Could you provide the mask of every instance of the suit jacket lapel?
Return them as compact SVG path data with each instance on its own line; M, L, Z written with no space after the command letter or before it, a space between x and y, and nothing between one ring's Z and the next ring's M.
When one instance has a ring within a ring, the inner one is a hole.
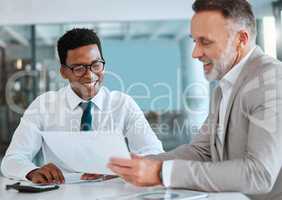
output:
M231 110L236 96L238 93L240 88L244 85L244 82L247 78L249 73L250 68L252 68L252 65L255 65L257 60L259 60L257 58L261 57L263 54L262 50L258 47L256 47L253 52L248 59L238 77L236 81L236 83L233 87L231 95L228 103L224 121L223 141L222 148L224 148L227 131L226 130L228 126L230 115ZM223 158L223 152L225 151L221 151L222 153L220 156L222 160Z
M210 145L211 147L212 157L213 161L218 161L220 153L218 152L218 148L216 142L216 137L218 124L219 114L219 109L221 97L221 89L218 84L214 90L211 100L210 114L210 118L209 125L211 132L211 141Z

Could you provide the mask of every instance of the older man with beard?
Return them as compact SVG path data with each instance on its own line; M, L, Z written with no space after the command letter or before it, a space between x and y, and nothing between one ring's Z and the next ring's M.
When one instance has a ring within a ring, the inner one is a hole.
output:
M235 191L247 194L253 199L281 199L282 177L281 169L282 163L282 116L282 80L282 63L264 54L260 48L255 45L256 35L256 25L251 6L247 0L196 0L192 6L195 12L191 24L191 36L196 44L192 56L203 63L205 75L208 80L219 80L219 85L213 90L209 114L199 133L193 140L191 144L181 146L170 152L160 154L156 156L142 157L135 156L131 159L112 158L108 167L129 182L141 186L150 186L162 184L167 187L178 187L211 192L226 192Z

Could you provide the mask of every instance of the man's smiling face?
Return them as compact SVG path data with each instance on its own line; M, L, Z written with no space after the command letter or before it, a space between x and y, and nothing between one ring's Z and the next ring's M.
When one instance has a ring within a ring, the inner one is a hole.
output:
M104 71L102 71L98 73L94 73L89 69L81 76L75 76L75 75L69 67L66 67L62 66L61 68L61 72L62 76L70 82L72 88L75 92L77 95L86 100L93 98L98 92L104 77ZM70 50L67 52L66 63L67 66L88 65L89 65L95 61L101 59L100 51L99 50L97 45L95 44L91 44L93 45L88 45L80 47Z
M236 59L237 52L236 51L236 44L234 39L234 35L231 34L230 24L233 23L229 20L224 18L220 12L216 11L203 11L195 14L192 19L191 28L191 35L195 43L195 45L192 56L197 59L203 63L204 70L206 78L210 81L215 80L219 80L231 69L232 65Z

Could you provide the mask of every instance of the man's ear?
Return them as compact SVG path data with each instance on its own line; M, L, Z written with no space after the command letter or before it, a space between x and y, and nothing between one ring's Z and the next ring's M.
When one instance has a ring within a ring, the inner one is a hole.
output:
M245 49L246 45L247 47L249 43L249 33L245 31L240 31L239 33L238 31L238 36L236 40L236 49L237 51L241 51Z
M61 66L60 69L60 73L63 78L63 79L67 79L66 70L67 69L63 66Z
M240 43L241 47L244 47L248 45L250 38L249 33L246 31L240 31L239 36Z

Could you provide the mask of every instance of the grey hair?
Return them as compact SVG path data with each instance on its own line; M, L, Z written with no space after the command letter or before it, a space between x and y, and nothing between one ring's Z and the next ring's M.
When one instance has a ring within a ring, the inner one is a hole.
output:
M257 32L256 25L256 21L251 6L247 0L195 0L193 4L193 9L197 14L197 12L206 11L219 11L226 19L230 19L233 22L232 27L232 31L239 31L243 29L247 29L249 32L251 36L251 42L250 40L251 45L255 45Z

